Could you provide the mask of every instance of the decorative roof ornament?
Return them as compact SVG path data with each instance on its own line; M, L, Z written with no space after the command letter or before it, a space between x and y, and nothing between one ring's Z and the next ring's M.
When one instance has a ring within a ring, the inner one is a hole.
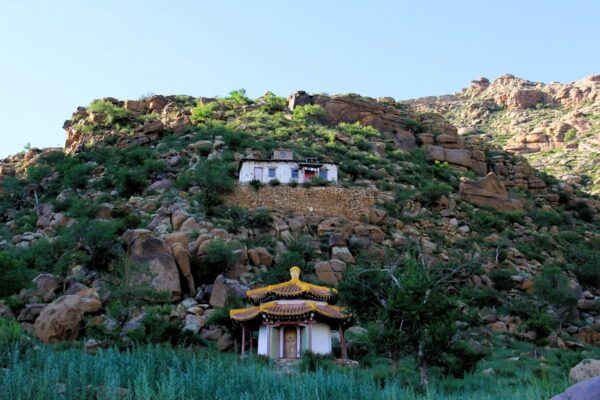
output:
M345 326L351 322L352 316L346 313L345 308L334 305L337 299L337 289L311 284L300 280L301 269L295 266L290 269L290 280L279 284L248 290L245 295L256 305L248 308L230 310L230 318L239 323L256 324L261 321L267 323L275 323L289 321L304 321L321 320L335 326Z
M278 284L253 289L246 292L247 297L255 304L260 304L264 302L275 300L294 299L302 298L303 299L318 301L324 301L330 304L336 304L338 293L336 289L316 285L301 281L300 278L301 269L294 265L290 270L291 280Z

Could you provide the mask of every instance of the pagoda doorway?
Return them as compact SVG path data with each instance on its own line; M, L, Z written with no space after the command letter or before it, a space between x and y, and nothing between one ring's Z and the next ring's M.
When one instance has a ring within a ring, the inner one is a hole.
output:
M284 330L284 358L297 358L298 353L297 350L297 331L295 326L287 326Z

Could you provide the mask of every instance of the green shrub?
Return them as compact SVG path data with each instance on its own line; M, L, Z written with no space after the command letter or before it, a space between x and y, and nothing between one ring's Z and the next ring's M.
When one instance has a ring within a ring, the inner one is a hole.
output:
M353 123L349 123L343 122L338 124L337 128L344 133L354 138L363 138L380 137L381 133L376 129L368 125L364 125L357 121L358 122Z
M27 208L23 208L16 212L14 218L15 223L16 227L15 232L17 234L21 234L25 232L35 231L38 217L35 211Z
M501 216L496 213L480 209L472 215L471 222L473 230L483 233L488 233L493 230L500 231L504 230L506 226L506 222Z
M576 212L578 217L582 220L588 222L593 222L594 218L595 218L596 212L587 202L583 201L577 201L574 206L574 208Z
M204 278L208 280L213 279L218 275L227 271L234 265L238 257L234 252L237 247L235 242L228 242L218 239L213 239L204 247L204 253L201 259L204 274L203 275L211 278Z
M502 213L503 216L506 221L512 224L513 223L519 223L519 224L523 223L524 213L523 211L517 210L515 211L507 211Z
M555 225L562 225L564 222L564 217L559 213L553 210L543 210L535 210L531 215L531 217L536 224L549 227Z
M25 335L20 325L17 321L0 317L0 366L4 366L7 360L4 359L9 351L13 351L16 349L23 350L27 344Z
M252 100L247 96L246 91L245 89L239 89L235 90L232 90L228 95L228 96L223 99L225 102L230 103L236 105L243 105L252 104Z
M463 289L462 293L462 297L466 300L471 304L478 307L496 307L502 305L502 297L500 293L496 290L492 288L487 287L481 288L474 287L472 288L467 288Z
M564 137L564 141L567 142L571 141L576 138L577 132L574 128L570 128L570 129L566 131Z
M249 183L249 186L253 188L256 192L257 191L262 187L265 185L260 181L256 179L252 179Z
M56 203L57 209L67 210L67 213L73 218L94 218L101 206L96 202L88 198L72 196L67 198L64 202L60 203Z
M253 214L250 219L250 226L253 228L262 229L266 229L271 227L274 219L268 210L262 209Z
M272 186L279 186L281 184L279 180L275 178L269 181L269 185Z
M450 194L453 190L452 186L448 184L443 182L433 181L427 181L424 185L420 190L421 196L426 203L430 203L439 200L442 196L446 196Z
M104 114L105 116L105 122L110 125L120 122L126 119L129 115L125 109L105 100L95 100L88 106L87 111L95 113Z
M232 191L236 185L236 181L232 175L232 166L224 161L215 159L207 160L198 164L194 170L188 170L179 174L175 182L175 186L181 190L186 190L192 186L197 186L201 189L200 193L200 197L204 205L212 209L216 206L222 203L222 199L223 195Z
M334 366L333 361L333 357L330 355L322 355L314 353L310 351L305 351L302 355L299 366L299 370L303 372L309 372L324 371L331 370Z
M538 311L538 306L532 301L528 299L524 298L514 298L509 301L507 305L507 310L510 315L514 315L526 320L532 317Z
M122 196L129 197L136 194L140 194L146 188L149 183L145 173L143 173L140 169L134 168L121 168L113 175L116 182L116 188Z
M495 289L503 291L508 291L514 287L514 282L511 277L515 274L515 271L508 269L494 269L489 275L489 276L493 283Z
M326 114L325 110L319 105L311 104L305 104L307 105L302 105L294 107L293 114L293 118L298 121L317 121L324 117Z
M190 119L195 123L200 123L205 121L211 118L214 112L218 107L218 102L210 102L206 103L198 102L196 107L192 108L191 113Z
M81 189L86 187L88 182L89 177L89 173L92 171L93 167L87 164L77 164L70 166L66 166L62 173L63 173L62 180L62 187L65 188Z
M303 259L307 262L311 260L316 255L311 236L307 235L299 235L292 238L287 244L287 251L301 255Z
M2 277L0 280L0 297L6 297L17 293L29 284L31 280L35 275L35 272L27 269L21 261L4 252L0 252L0 276Z
M230 309L236 309L243 308L247 305L238 297L234 296L227 296L224 307L215 309L210 316L206 321L206 326L223 326L227 328L230 332L234 332L239 330L239 326L233 322L230 316Z
M39 164L31 166L27 169L27 180L30 184L39 185L43 179L51 175L52 174L52 170L48 165L44 164Z
M559 266L550 265L552 266L546 266L540 275L535 280L535 293L545 300L550 304L558 308L562 308L569 309L573 307L577 304L578 297L576 291L571 287L570 287L568 278Z
M532 331L536 333L536 341L539 341L547 337L552 331L556 324L548 313L544 312L539 312L539 313L525 322L524 326L526 330Z
M425 131L425 126L420 122L416 120L410 118L406 118L403 122L407 130L411 131L414 133L420 133Z
M594 287L596 288L600 286L600 264L594 264L587 263L583 264L578 264L574 266L574 272L577 277L579 282L589 287ZM600 259L600 256L596 256L597 259Z
M287 108L287 102L285 98L277 96L271 92L267 92L261 99L264 103L264 107L268 112L272 112L283 111Z
M310 180L302 183L302 186L306 188L311 187L319 187L328 186L332 183L328 180L317 176Z
M569 264L569 268L573 270L581 284L591 287L600 287L600 270L598 267L600 264L600 240L596 239L588 241L583 241L580 235L574 235L573 240L565 249L565 254Z

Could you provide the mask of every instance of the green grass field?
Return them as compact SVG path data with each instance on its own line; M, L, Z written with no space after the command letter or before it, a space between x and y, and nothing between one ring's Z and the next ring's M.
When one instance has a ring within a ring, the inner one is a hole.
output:
M93 353L74 347L55 347L35 345L21 349L14 347L1 355L0 390L3 399L164 399L307 399L427 399L456 400L460 399L495 400L507 399L532 400L547 399L567 387L566 377L560 368L540 367L540 361L515 356L510 360L502 362L501 358L510 354L500 354L493 360L483 360L474 373L462 379L435 379L429 392L418 391L410 381L415 372L406 367L398 372L381 374L381 368L343 368L331 365L323 369L319 368L314 372L302 372L289 376L279 373L271 363L252 357L243 360L233 354L224 354L208 349L191 350L164 346L142 346L129 351L119 351L115 349L99 350ZM494 375L485 375L480 371L491 366L497 371ZM545 356L547 362L552 363L550 354Z

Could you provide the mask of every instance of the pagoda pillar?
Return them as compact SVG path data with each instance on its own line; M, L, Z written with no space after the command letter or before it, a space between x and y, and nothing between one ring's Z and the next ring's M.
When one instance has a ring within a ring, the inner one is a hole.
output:
M313 350L313 321L310 321L309 324L309 344L308 342L309 349L308 349L311 353Z
M241 352L242 358L245 354L245 340L246 332L245 325L242 325L242 335L241 345L242 347Z
M270 335L271 328L269 323L267 321L266 326L266 338L267 348L266 353L268 359L270 357L271 343L271 333Z

